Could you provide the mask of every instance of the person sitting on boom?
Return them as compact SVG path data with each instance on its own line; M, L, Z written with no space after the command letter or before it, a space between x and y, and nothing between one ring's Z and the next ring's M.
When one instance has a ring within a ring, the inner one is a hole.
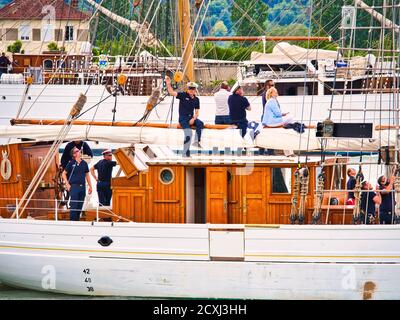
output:
M282 113L279 103L277 99L278 95L278 91L275 87L271 87L267 92L266 96L267 102L265 105L264 113L262 121L262 124L271 127L279 127L293 122L293 118L286 113Z

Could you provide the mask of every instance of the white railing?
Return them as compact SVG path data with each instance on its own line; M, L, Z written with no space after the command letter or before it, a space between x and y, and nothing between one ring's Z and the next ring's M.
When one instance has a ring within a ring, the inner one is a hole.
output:
M95 206L91 205L85 208L85 200L81 201L75 200L68 200L68 203L65 203L65 200L51 199L31 199L30 202L31 203L39 202L46 203L41 206L32 206L28 204L25 208L23 213L21 210L21 199L17 198L0 198L0 203L4 203L0 207L0 217L1 215L1 211L6 211L9 213L15 213L14 218L12 219L20 220L22 214L27 213L28 218L33 210L35 213L35 217L43 217L39 212L45 212L45 216L49 217L48 216L53 210L54 214L54 220L56 221L60 220L60 212L69 213L71 209L70 207L71 203L81 203L82 207L81 211L96 211L96 222L100 222L100 213L105 214L111 217L113 217L127 221L130 221L113 212L108 206L102 206L97 200ZM54 205L48 206L44 205L47 203L54 203Z

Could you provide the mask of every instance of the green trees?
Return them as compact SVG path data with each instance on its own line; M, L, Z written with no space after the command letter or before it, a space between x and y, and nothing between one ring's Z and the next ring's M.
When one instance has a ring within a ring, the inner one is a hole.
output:
M240 36L255 35L259 35L263 34L262 30L265 29L265 25L267 20L268 14L268 5L262 1L258 0L235 0L231 10L231 19L235 33L236 35Z
M13 53L20 53L21 51L22 46L22 42L20 40L16 40L15 42L7 47L7 51Z

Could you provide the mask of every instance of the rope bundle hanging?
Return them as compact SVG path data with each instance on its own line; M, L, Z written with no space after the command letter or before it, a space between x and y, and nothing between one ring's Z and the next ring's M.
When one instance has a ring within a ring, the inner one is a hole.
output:
M298 213L297 208L298 200L298 196L300 188L300 181L301 179L299 171L300 170L299 168L295 171L294 176L295 177L293 195L291 201L291 207L290 220L291 224L294 224L297 219Z
M306 167L299 170L300 180L300 201L298 218L299 224L303 224L305 219L305 215L306 199L308 191L309 183L309 174L308 167L307 169Z
M323 201L324 190L325 184L325 176L324 172L323 172L318 175L317 188L316 193L314 199L314 210L312 216L312 223L316 225L321 217L321 209Z
M356 183L354 191L355 205L354 203L353 214L353 224L355 224L358 222L359 222L361 215L361 183L362 176L359 172L356 177Z

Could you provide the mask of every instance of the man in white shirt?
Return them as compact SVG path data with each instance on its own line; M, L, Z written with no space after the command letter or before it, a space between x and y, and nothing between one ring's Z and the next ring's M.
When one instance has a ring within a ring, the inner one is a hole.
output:
M231 94L229 84L225 81L223 81L220 86L220 90L215 93L214 96L216 107L215 120L215 124L231 124L231 121L229 116L229 112L228 99Z

